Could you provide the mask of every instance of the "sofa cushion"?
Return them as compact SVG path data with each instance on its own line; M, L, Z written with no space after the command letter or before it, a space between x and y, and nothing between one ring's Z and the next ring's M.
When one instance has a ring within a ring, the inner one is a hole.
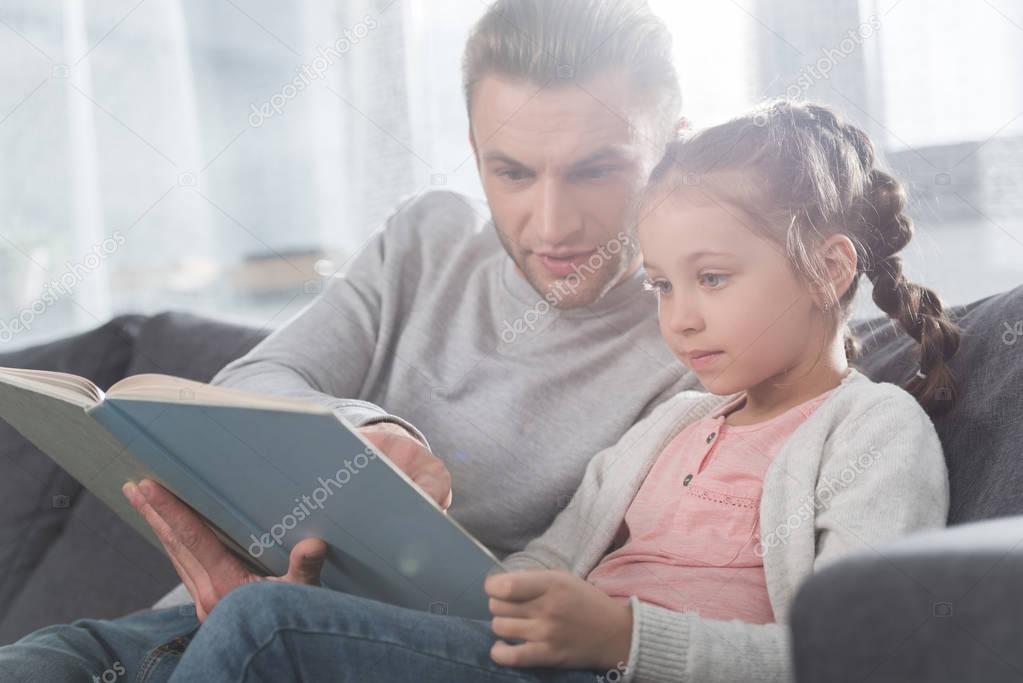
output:
M182 312L167 312L149 318L141 328L134 349L134 354L126 374L156 373L172 375L198 381L207 382L225 365L246 353L269 334L268 330L217 321Z
M10 608L15 596L23 591L32 574L73 514L83 488L79 484L4 421L0 420L0 634L10 622ZM58 341L9 353L0 353L0 366L26 368L66 372L86 377L104 389L123 377L131 358L133 340L143 320L142 316L130 315L116 318L94 330Z
M933 422L943 445L949 471L951 498L949 525L983 519L1023 514L1023 349L1023 289L1018 288L965 305L949 308L949 314L962 328L961 347L950 363L960 392L955 408ZM853 324L852 330L863 343L863 355L854 365L872 379L900 384L917 372L917 344L894 322L884 317Z
M80 618L114 618L150 606L180 581L173 566L162 552L149 543L88 491L82 491L60 534L55 537L18 594L11 600L0 628L0 643L11 642L39 628L56 623L69 623Z

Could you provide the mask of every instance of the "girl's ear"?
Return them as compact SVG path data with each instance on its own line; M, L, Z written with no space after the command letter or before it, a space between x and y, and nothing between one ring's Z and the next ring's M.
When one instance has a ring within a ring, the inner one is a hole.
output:
M818 246L818 255L824 266L825 286L827 291L818 293L819 300L817 302L822 308L827 304L834 305L845 293L851 285L856 275L858 260L855 247L849 237L843 234L838 234L830 237Z

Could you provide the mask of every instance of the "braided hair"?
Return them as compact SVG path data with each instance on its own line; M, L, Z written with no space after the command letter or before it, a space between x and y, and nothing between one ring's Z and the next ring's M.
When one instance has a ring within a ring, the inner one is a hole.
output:
M674 179L679 190L707 192L717 200L735 205L756 221L752 227L783 246L795 273L828 298L826 310L836 329L842 329L847 359L857 359L861 348L847 326L861 274L873 283L872 301L919 344L919 371L902 384L933 418L946 413L956 402L956 383L947 363L958 352L960 329L946 314L939 296L931 289L908 280L903 273L901 252L913 237L913 222L906 213L907 195L901 183L878 166L875 147L864 131L842 120L832 109L816 104L775 99L742 116L691 135L685 132L667 147L666 154L650 176L651 189ZM848 288L839 296L829 285L825 263L812 247L832 235L845 234L856 247L856 274Z

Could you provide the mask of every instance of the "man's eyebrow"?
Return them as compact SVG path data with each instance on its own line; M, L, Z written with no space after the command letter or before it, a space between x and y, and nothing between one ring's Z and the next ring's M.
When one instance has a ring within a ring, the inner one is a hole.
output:
M627 161L631 156L625 148L617 146L608 146L598 150L584 158L571 164L574 169L605 161ZM513 158L504 152L494 150L483 154L482 159L487 162L503 163L508 165L529 168L526 164Z
M625 148L618 146L606 146L598 150L586 157L574 163L572 167L579 167L610 160L624 161L630 158L630 155Z
M516 160L504 153L499 151L493 151L483 154L483 161L504 163L509 165L516 166L526 167L526 165L520 161Z

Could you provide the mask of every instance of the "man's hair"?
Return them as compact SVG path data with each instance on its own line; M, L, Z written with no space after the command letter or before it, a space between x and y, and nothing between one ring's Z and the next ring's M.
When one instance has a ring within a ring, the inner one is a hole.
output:
M476 24L468 40L463 59L463 85L469 116L475 85L489 74L521 79L540 87L553 87L574 82L581 84L596 75L615 69L623 70L636 97L655 110L659 134L670 140L681 109L681 90L673 56L672 36L664 22L652 12L645 0L496 0Z

